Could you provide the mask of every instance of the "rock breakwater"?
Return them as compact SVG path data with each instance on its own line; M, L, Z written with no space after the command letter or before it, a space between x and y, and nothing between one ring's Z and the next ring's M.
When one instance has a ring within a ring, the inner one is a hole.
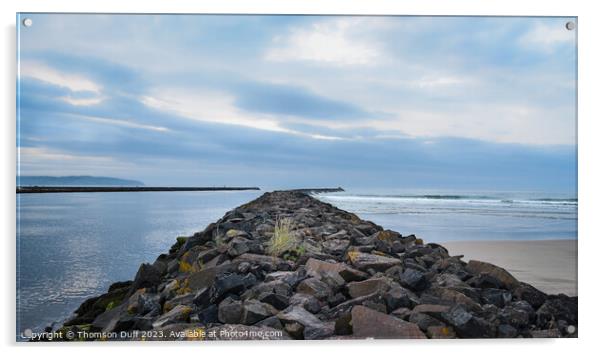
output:
M114 283L105 294L86 300L58 332L72 335L67 339L92 339L85 334L97 334L97 338L131 340L170 340L203 339L207 340L409 338L573 337L577 335L577 298L563 295L548 295L518 280L507 271L484 261L464 261L461 256L450 256L445 246L425 242L413 235L404 236L313 198L302 191L279 191L268 193L227 213L219 220L192 236L178 239L168 253L160 255L154 263L141 265L133 281Z

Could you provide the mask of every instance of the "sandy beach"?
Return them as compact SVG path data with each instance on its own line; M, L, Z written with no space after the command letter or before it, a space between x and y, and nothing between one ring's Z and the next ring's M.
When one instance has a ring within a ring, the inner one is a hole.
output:
M577 296L577 240L541 240L537 241L482 241L448 242L443 244L449 251L450 255L464 255L465 262L474 259L489 262L502 267L509 271L520 281L529 283L543 291L550 294L564 293L570 296Z

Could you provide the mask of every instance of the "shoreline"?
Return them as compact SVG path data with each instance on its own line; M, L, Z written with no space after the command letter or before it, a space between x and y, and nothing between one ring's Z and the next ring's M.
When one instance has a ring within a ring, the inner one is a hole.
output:
M177 338L155 340L181 340L183 333L201 327L209 333L250 333L276 331L278 336L243 339L281 339L446 338L536 337L572 337L577 335L577 297L546 294L489 260L455 257L454 244L448 254L447 244L467 243L483 246L478 242L449 242L444 246L424 241L413 235L404 236L298 191L276 191L265 194L226 213L222 218L189 237L180 237L167 254L161 254L153 264L142 264L133 281L113 283L105 294L85 300L60 330L65 331L125 332L121 340L142 340L128 331L141 330L177 331ZM285 243L274 244L274 237L286 239ZM215 340L230 339L218 336Z

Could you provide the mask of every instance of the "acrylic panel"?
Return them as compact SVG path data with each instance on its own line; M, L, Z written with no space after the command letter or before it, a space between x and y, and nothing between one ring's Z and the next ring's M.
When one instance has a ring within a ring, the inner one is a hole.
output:
M578 331L577 300L577 17L364 16L21 13L17 15L17 341L261 340L495 338L577 337Z

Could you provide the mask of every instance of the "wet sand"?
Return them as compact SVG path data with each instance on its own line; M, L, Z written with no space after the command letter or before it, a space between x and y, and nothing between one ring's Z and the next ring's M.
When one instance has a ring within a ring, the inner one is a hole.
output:
M447 242L442 244L449 250L450 255L464 255L463 260L468 261L472 259L489 262L502 267L509 271L519 280L530 284L549 294L563 293L572 296L577 296L577 240L540 240L536 241L477 241Z

